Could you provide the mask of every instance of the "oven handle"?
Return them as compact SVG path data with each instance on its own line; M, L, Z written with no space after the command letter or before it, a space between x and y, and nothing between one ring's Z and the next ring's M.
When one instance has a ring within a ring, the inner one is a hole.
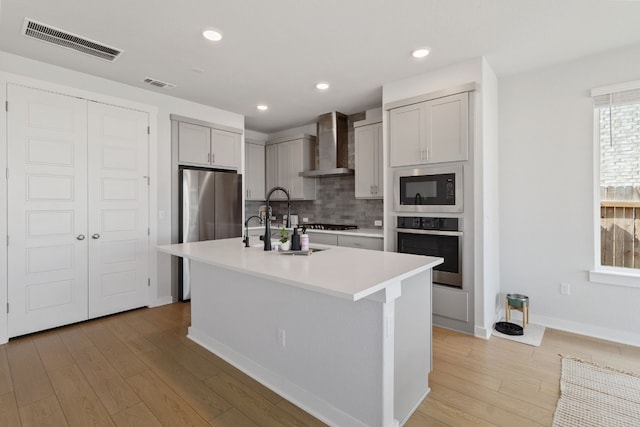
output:
M412 229L398 228L394 228L395 232L414 234L432 235L445 236L463 236L463 231L452 231L432 230Z

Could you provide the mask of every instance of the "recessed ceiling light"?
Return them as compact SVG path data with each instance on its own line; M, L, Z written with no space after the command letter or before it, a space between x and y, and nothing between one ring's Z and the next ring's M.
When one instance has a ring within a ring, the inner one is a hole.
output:
M203 31L202 36L211 41L218 41L222 40L222 33L217 30L211 29L207 29Z
M412 56L416 58L423 58L430 54L430 49L428 48L419 48L417 49L416 49L412 52Z
M269 107L266 105L260 104L262 105L257 105L257 107L256 108L261 111L265 111L268 110Z
M320 90L326 90L330 87L328 83L324 82L318 82L315 87Z

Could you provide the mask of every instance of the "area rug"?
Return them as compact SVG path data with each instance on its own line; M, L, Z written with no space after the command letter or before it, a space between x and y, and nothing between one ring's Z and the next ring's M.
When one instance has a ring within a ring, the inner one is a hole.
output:
M560 384L561 396L558 402L553 421L553 427L635 427L640 426L640 375L621 371L571 357L563 357L561 379Z
M513 336L504 334L499 332L494 329L492 335L497 337L514 341L533 346L540 346L545 331L545 327L540 325L528 323L524 329L523 335L519 336ZM521 322L516 322L516 324L521 325Z

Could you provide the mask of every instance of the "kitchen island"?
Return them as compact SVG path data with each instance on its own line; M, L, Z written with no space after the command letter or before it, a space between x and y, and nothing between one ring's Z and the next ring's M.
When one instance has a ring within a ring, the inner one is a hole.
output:
M260 245L246 249L240 238L162 246L158 250L191 260L191 326L187 335L193 340L321 420L333 426L396 426L406 421L429 391L428 374L431 369L431 269L443 261L437 258L332 246L320 246L322 250L307 256L286 256L275 251L265 252Z

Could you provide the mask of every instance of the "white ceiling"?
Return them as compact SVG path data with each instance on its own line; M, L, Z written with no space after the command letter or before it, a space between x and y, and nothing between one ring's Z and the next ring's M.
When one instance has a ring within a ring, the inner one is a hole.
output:
M149 89L245 115L247 129L268 133L313 122L319 114L335 110L351 114L381 105L381 85L478 56L485 56L498 75L502 76L640 42L640 2L630 0L209 0L3 0L0 6L0 50L136 86L150 88L140 82L144 77L151 77L177 85L175 89ZM125 50L115 62L111 63L24 37L21 30L25 17ZM224 39L216 45L206 41L200 34L205 27L216 27L224 33ZM421 46L429 46L433 53L422 61L410 57L411 50ZM318 92L313 85L322 80L332 84L327 92ZM271 107L264 113L255 109L260 102Z

